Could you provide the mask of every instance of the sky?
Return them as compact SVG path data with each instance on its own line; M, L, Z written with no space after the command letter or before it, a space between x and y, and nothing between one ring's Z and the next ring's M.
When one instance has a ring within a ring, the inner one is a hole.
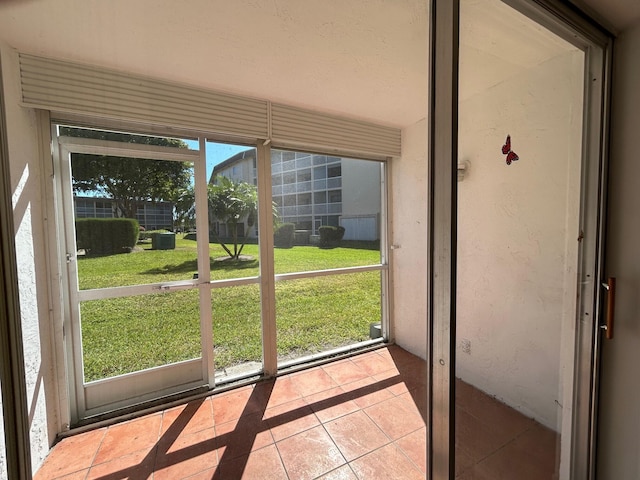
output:
M254 147L244 145L222 144L223 143L206 142L207 175L207 178L209 178L214 167L218 164L226 160L237 153L254 148ZM198 141L185 140L190 149L198 149Z

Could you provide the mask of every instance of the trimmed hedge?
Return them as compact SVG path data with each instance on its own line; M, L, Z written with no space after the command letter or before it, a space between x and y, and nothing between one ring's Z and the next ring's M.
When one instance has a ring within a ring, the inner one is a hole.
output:
M139 225L137 220L128 218L106 219L89 218L87 219L77 219L75 223L76 229L76 241L78 249L84 249L87 254L92 255L99 255L123 253L127 253L131 252L137 243L139 232Z
M320 247L331 247L338 246L343 237L345 232L345 228L341 226L336 227L332 226L319 226L320 244L319 242Z
M291 248L294 242L294 238L295 224L291 223L282 223L277 229L274 233L274 246L282 248Z

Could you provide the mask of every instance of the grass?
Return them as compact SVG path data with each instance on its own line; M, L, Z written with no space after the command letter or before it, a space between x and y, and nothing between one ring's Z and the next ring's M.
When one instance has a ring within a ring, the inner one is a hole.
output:
M82 302L81 309L85 382L201 356L198 289ZM277 334L278 355L281 360L317 352L368 339L369 324L380 320L380 272L364 272L277 282L276 287ZM150 245L144 245L142 250L129 254L79 258L78 267L80 288L84 289L143 284L190 279L197 270L195 242L178 238L175 250L151 250ZM216 368L222 369L250 361L261 361L260 293L258 284L211 289L212 317ZM363 245L351 245L345 248L325 249L303 246L274 250L276 273L282 273L374 264L379 262L379 251ZM254 256L254 260L238 262L218 261L226 254L219 245L210 244L211 279L215 280L258 276L258 245L246 245L243 254Z

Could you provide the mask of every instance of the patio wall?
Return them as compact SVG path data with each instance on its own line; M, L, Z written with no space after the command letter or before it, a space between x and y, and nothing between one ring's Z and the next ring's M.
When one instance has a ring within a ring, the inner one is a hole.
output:
M54 400L55 372L51 354L52 340L50 334L49 278L47 268L47 247L44 234L43 189L44 184L40 159L35 111L20 106L20 96L18 61L16 52L5 44L0 43L5 102L14 222L16 251L26 377L28 409L30 418L30 431L32 463L34 472L46 455L57 431L56 401Z
M427 209L428 190L427 167L427 121L423 120L412 126L402 130L402 157L391 162L392 174L392 226L390 234L393 283L393 331L397 344L414 354L426 359L427 351L427 240L428 236Z
M577 51L554 58L525 73L512 78L462 102L460 106L459 158L470 163L465 179L459 182L457 336L457 374L466 381L559 432L562 407L565 388L563 373L570 378L575 314L576 270L580 152L575 149L581 140L582 57ZM508 166L501 151L507 134L511 135L512 147L521 159ZM468 354L463 347L463 339L471 343Z

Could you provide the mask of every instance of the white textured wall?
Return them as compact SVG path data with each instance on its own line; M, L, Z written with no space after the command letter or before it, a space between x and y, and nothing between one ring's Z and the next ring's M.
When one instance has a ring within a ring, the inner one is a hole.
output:
M575 52L557 57L460 103L459 158L469 162L468 174L459 185L457 320L457 375L463 379L552 428L560 431L559 414L563 396L563 358L561 348L570 332L574 317L580 154L581 103L583 70L581 53ZM511 134L512 148L521 158L508 167L501 149L507 134ZM462 352L462 339L471 342L470 354ZM461 75L472 75L462 64Z
M46 263L43 224L42 183L35 112L19 106L20 98L17 56L13 50L0 43L5 100L15 235L23 340L33 471L37 470L48 451L55 434L56 424L54 410L55 400L44 398L53 386L54 379L53 364L50 358L49 317Z
M393 296L394 306L393 317L395 340L399 346L425 359L427 354L427 241L428 235L427 210L428 188L427 121L423 120L402 130L402 157L392 161L392 200L393 222L390 240L395 247L392 251L393 269Z
M615 337L611 340L604 340L599 405L597 475L603 479L640 479L640 376L637 369L640 364L640 255L638 251L638 240L640 236L640 218L637 213L640 202L640 163L638 159L638 140L640 129L640 55L640 23L633 28L621 34L616 41L616 54L614 67L608 221L606 268L606 274L617 278Z

